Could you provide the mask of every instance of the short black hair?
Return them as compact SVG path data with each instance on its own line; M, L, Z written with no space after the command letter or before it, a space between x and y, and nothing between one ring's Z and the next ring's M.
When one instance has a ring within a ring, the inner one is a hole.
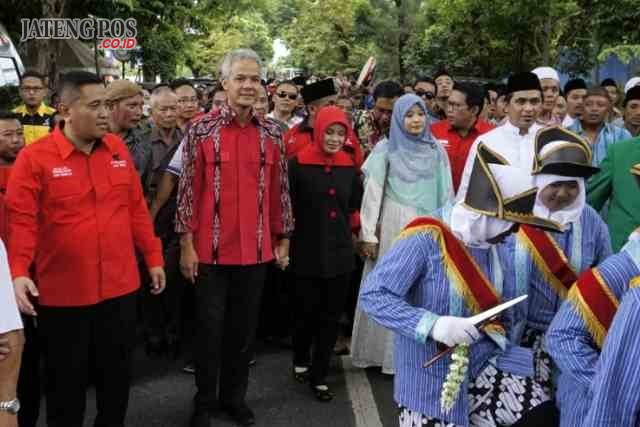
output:
M404 91L402 87L398 82L389 80L380 83L376 86L374 90L373 95L374 100L381 98L395 98L404 95Z
M469 108L478 107L478 111L476 115L477 117L483 109L485 101L485 97L488 96L488 91L475 84L466 82L455 82L453 86L452 90L459 91L465 95L465 100Z
M611 86L614 87L618 88L618 87L614 79L610 78L606 78L601 82L600 86L605 87Z
M76 96L83 86L96 84L104 86L103 81L94 73L83 71L71 71L61 76L58 86L56 91L60 94L60 98L63 100L71 95Z
M21 77L21 80L24 80L26 78L38 78L44 86L46 78L45 75L36 70L33 70L29 69L31 70L26 70Z
M424 82L433 85L435 88L436 95L437 93L437 86L432 78L427 76L418 76L415 81L413 85L414 90L415 88L419 83Z
M7 110L0 110L0 120L16 120L20 121L20 116L17 114Z
M491 82L489 82L484 85L484 90L488 93L489 91L493 91L497 93L498 93L497 86L497 85Z
M196 89L189 79L181 78L180 79L176 79L172 81L169 83L169 87L174 91L178 88L184 86L188 86L195 90Z
M438 70L434 76L434 81L438 79L437 78L444 76L446 76L452 79L453 81L453 78L450 73L445 69L447 68L442 68Z

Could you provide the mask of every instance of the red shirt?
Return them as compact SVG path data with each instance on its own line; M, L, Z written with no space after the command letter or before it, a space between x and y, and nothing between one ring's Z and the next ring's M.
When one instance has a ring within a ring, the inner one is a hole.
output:
M309 128L303 129L299 124L288 130L284 136L284 141L287 158L290 159L307 147L313 144L313 130ZM344 151L351 156L355 164L359 169L362 165L364 160L362 150L357 138L350 125L349 127L348 138L343 148Z
M139 276L134 248L138 247L150 267L163 266L161 242L155 237L139 178L130 155L121 138L113 134L106 134L89 155L78 150L66 139L59 125L53 132L21 151L12 169L7 194L10 233L9 248L10 265L13 277L30 276L29 267L35 261L37 283L40 295L39 303L46 306L86 306L133 292L139 288Z
M443 146L446 150L449 158L452 172L454 191L457 192L468 155L472 145L478 136L484 134L495 127L487 122L479 120L478 119L467 135L463 138L456 130L452 128L448 120L442 120L431 125L431 130L432 134Z
M176 229L178 233L192 232L196 251L201 262L207 264L236 265L247 265L263 263L273 260L273 248L278 238L291 231L293 226L288 184L287 163L281 139L281 130L276 124L253 117L246 126L242 127L236 122L233 112L226 106L217 114L206 115L193 125L185 138L183 153L184 163L179 185Z
M6 193L7 185L11 170L11 166L0 166L0 238L5 244L5 246L8 245L8 216L6 204Z

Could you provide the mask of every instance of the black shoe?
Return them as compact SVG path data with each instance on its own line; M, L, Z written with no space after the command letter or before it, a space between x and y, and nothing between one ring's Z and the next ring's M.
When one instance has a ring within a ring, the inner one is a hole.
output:
M326 384L319 384L317 385L311 385L311 389L316 399L322 402L327 402L331 401L334 397L334 395L331 391Z
M193 414L190 423L190 427L210 427L210 416L209 411L201 409L196 409Z
M253 412L245 403L235 406L227 406L223 407L223 410L238 424L242 426L252 426L255 422L255 417Z

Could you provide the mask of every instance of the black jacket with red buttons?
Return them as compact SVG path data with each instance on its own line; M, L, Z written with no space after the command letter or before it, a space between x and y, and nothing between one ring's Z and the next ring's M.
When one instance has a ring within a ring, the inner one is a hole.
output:
M354 250L352 233L357 233L359 226L359 212L362 196L362 187L359 171L350 156L342 151L332 155L326 154L320 147L320 140L302 151L289 161L290 192L295 222L295 230L292 235L290 253L292 271L298 276L309 277L330 278L353 272L354 266ZM333 108L329 111L321 111L316 120L316 128L318 135L324 135L324 129L337 122L349 126Z

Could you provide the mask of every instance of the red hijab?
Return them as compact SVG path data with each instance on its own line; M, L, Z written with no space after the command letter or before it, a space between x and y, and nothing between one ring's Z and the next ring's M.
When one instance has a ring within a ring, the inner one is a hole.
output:
M327 106L319 110L315 119L313 135L314 139L313 143L302 150L297 156L299 164L308 165L312 165L351 166L355 166L354 158L343 150L331 154L324 151L324 138L326 129L335 124L342 124L345 128L345 142L352 132L351 127L344 111L337 107L333 106Z

